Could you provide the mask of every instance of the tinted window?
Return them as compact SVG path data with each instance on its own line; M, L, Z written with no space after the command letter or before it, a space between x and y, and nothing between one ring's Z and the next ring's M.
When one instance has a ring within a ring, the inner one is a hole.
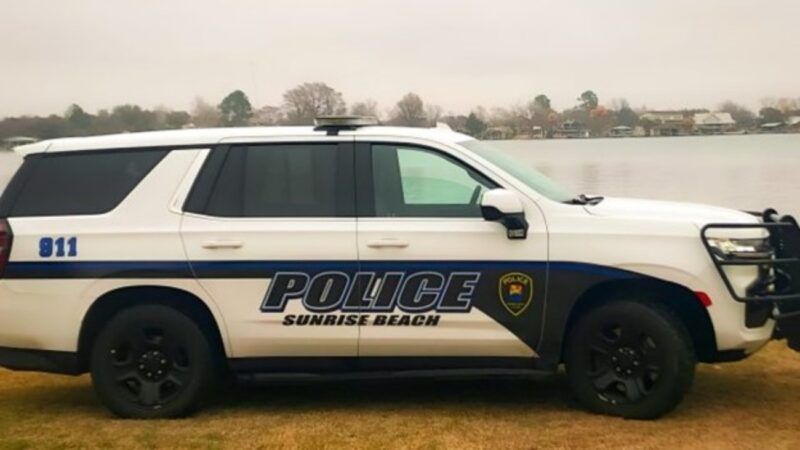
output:
M206 214L228 217L329 217L354 215L352 151L348 148L342 148L337 144L288 144L280 145L241 146L230 149L220 171L206 209Z
M45 216L102 214L112 210L125 198L168 152L166 151L140 150L142 151L126 151L47 154L39 158L27 159L20 171L28 172L26 179L21 183L19 192L11 208L11 216Z
M375 212L378 217L481 217L479 200L484 191L496 187L493 183L473 170L438 152L420 148L385 145L373 145L372 150L373 180L375 196Z

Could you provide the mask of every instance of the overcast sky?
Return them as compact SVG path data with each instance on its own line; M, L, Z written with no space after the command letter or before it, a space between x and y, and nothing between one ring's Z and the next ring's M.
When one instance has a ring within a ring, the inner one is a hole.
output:
M0 115L61 113L74 101L90 111L123 103L188 109L197 95L215 104L232 89L244 89L255 106L281 104L283 91L303 81L324 81L343 93L348 103L373 98L385 109L411 90L448 111L467 112L473 105L502 106L527 101L540 92L549 95L557 109L573 106L579 93L592 88L604 103L624 96L635 108L712 107L729 98L756 108L764 97L800 97L800 0L563 0L559 1L505 0L482 1L418 0L381 1L179 0L0 0L1 29L0 48Z

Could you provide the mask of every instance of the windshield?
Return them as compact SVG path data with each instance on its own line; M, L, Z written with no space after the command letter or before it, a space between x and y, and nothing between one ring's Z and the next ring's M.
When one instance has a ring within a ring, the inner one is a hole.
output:
M576 196L559 185L534 168L521 162L489 143L484 141L474 140L462 142L458 143L507 172L537 192L550 199L559 202L568 202Z

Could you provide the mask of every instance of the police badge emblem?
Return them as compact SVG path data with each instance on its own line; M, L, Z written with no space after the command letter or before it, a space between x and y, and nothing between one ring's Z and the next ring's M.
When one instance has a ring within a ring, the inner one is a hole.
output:
M525 274L516 272L503 275L499 280L499 298L504 307L514 316L519 316L527 309L531 302L533 295L533 279Z

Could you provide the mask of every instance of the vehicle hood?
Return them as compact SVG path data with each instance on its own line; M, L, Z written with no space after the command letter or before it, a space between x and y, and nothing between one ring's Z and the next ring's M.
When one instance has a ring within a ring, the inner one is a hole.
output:
M700 204L652 200L621 198L607 198L595 205L585 205L586 210L591 214L599 216L651 220L683 220L694 223L699 227L712 223L758 223L758 218L748 213L731 209Z

